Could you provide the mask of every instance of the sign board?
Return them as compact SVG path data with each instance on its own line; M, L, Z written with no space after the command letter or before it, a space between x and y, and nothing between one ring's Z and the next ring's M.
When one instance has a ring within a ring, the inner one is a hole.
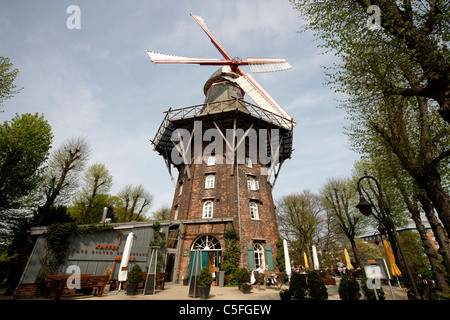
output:
M379 274L378 276L377 271L375 271L378 279L379 276L379 279L384 280L391 280L392 278L391 274L385 259L383 258L379 258L375 259L363 259L363 264L367 277L371 277L369 276L374 273L374 271L379 269Z

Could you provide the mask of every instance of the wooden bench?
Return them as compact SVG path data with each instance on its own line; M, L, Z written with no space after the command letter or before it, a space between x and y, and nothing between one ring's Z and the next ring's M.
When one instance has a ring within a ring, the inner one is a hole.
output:
M91 294L93 290L98 297L102 297L103 293L108 277L107 275L95 276L91 274L80 274L80 288L82 292L86 294ZM48 275L46 279L46 284L43 297L48 297L54 295L54 300L59 300L62 294L67 287L67 282L68 278L72 276L72 274L65 274L63 275Z
M164 288L165 282L168 276L168 273L156 273L156 284L159 284L159 289L164 290Z
M93 275L85 277L82 276L80 280L80 286L83 293L88 294L91 294L93 290L95 296L102 297L104 289L105 286L109 276L108 275L92 276ZM85 289L90 289L92 290L88 291ZM83 288L85 291L83 292Z

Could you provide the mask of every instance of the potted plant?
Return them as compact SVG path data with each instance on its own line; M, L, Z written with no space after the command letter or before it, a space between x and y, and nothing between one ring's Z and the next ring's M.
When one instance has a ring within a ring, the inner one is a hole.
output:
M142 271L141 267L137 264L135 264L131 270L128 275L127 287L126 288L127 295L135 295L136 290L138 285L142 280L143 279L142 275Z
M213 281L212 275L208 267L203 267L200 272L197 281L197 286L199 291L200 299L208 299L210 291L212 281Z
M107 276L108 276L107 281L105 287L105 292L109 292L110 290L111 285L112 271L110 267L108 266L105 270L104 275Z
M251 288L250 279L250 275L247 269L244 268L240 268L236 273L235 278L238 284L239 290L245 293L249 293L249 292ZM243 285L244 287L244 283L246 287L246 290L248 290L248 292L244 292ZM249 287L250 285L250 289Z
M328 298L328 293L324 283L321 278L320 274L316 271L313 271L308 274L307 284L308 286L309 296L314 300L327 300Z
M183 285L185 286L189 285L190 276L188 275L184 277L183 280Z
M247 294L251 292L252 286L250 282L243 282L241 285L241 291L245 294Z
M306 298L307 292L307 286L306 277L304 274L300 274L296 272L291 275L291 277L289 285L289 291L292 297L302 300Z
M284 289L280 290L280 296L281 300L291 300L291 291L290 293L289 289Z
M356 279L351 276L344 275L341 280L339 286L339 295L342 300L360 300L361 296L360 292L360 288L359 284Z

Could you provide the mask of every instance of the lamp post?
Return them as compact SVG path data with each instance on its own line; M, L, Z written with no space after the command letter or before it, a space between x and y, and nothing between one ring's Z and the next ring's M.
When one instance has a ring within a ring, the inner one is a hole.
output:
M362 177L358 180L357 186L357 190L360 196L360 200L356 208L360 210L361 214L365 216L370 216L372 213L379 222L387 220L392 228L393 234L401 255L407 274L412 286L416 298L421 300L422 298L418 291L416 284L409 266L405 256L404 252L400 243L399 237L393 222L389 207L385 200L379 184L377 180L371 176L367 175ZM374 205L365 199L362 193L360 186L360 182L366 178L372 179L375 181L381 200L382 206L379 215L373 214L372 209ZM383 217L378 216L380 215Z

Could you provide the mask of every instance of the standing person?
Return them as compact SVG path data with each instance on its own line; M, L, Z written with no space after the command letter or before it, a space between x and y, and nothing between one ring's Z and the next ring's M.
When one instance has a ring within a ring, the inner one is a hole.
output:
M341 259L337 264L338 268L339 275L342 276L343 268L344 265Z

